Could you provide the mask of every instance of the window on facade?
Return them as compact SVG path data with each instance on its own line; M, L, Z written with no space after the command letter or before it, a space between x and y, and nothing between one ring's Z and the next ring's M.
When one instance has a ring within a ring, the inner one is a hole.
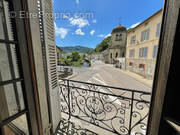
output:
M122 39L122 34L116 34L116 41L121 41Z
M147 29L141 32L141 41L144 41L149 40L149 34L150 30L148 29Z
M116 34L116 42L118 39L118 34Z
M110 55L110 58L112 58L112 52Z
M156 33L156 37L159 37L160 33L161 25L161 23L159 23L157 24Z
M136 50L132 49L129 51L129 57L132 58L135 56L135 51Z
M157 57L158 47L156 44L153 49L153 56L151 57L156 58Z
M136 40L136 36L132 36L131 39L130 44L135 44Z
M118 53L116 51L116 59L118 57Z
M129 66L132 67L133 65L133 63L131 62L129 62Z
M145 70L145 64L139 64L139 69L143 71Z
M148 53L148 47L142 47L144 48L140 48L139 51L139 57L142 58L146 58Z

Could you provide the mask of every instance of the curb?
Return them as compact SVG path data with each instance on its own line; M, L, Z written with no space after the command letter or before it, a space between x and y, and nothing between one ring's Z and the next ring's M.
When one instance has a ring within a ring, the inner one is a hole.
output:
M70 76L63 79L70 79L78 75L78 73L75 73ZM62 82L61 78L60 80L59 78L58 82Z
M108 65L108 66L113 68L122 73L134 79L139 82L152 89L152 85L151 87L150 85L145 83L141 81L135 77L133 77L127 74L116 68L110 65Z
M72 75L65 78L66 79L70 79L78 75L78 73L73 73Z

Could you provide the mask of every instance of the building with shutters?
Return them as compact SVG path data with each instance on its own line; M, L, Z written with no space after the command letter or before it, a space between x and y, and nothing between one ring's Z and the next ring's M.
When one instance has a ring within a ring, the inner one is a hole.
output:
M111 44L109 48L109 56L108 60L110 64L116 64L116 66L120 68L125 69L125 60L126 46L127 32L126 27L122 26L123 25L119 25L113 29L111 35Z
M139 74L146 78L151 79L153 78L153 76L155 68L156 59L158 48L159 37L160 33L162 16L162 9L160 10L147 19L134 28L129 30L128 33L127 39L126 56L126 69L128 70Z

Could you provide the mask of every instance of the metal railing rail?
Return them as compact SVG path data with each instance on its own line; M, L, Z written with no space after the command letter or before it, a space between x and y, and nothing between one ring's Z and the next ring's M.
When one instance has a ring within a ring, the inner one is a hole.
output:
M116 134L123 135L139 134L141 135L145 134L146 130L147 123L149 110L150 99L151 93L149 92L145 92L141 91L115 87L111 86L108 86L97 84L72 80L63 79L60 83L61 112L69 115L68 121L72 116L79 119Z

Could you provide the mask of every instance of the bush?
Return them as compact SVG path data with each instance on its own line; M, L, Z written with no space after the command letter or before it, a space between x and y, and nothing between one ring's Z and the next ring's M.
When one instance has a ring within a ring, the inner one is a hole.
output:
M80 67L83 63L82 60L83 62L82 58L77 51L73 51L71 55L67 56L67 58L61 57L58 61L58 63L59 65L72 66Z

